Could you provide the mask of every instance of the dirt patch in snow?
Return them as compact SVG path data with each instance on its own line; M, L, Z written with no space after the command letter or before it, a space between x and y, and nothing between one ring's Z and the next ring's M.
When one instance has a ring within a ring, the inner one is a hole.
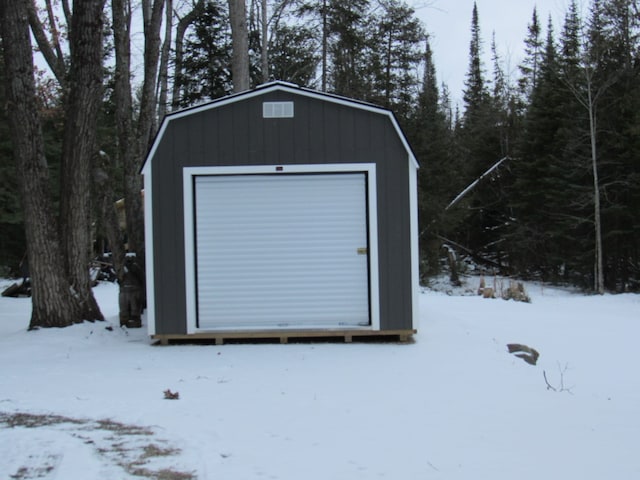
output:
M0 412L0 429L27 429L52 430L79 441L91 447L102 463L111 467L118 467L131 476L160 480L191 480L196 478L194 473L175 470L170 466L172 458L181 453L180 449L170 446L167 441L159 438L151 428L121 423L108 419L95 420L74 418L50 414L36 414L20 412L14 413ZM36 455L25 451L15 471L9 473L9 478L15 480L54 478L56 470L61 461L61 453L41 451Z

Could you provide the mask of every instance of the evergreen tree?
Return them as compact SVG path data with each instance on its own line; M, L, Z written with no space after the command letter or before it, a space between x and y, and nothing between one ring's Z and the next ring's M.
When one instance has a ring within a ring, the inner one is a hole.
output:
M406 131L417 158L421 165L418 175L420 249L421 275L436 274L439 270L439 257L441 253L442 240L456 224L459 218L446 212L447 198L460 187L456 174L455 163L458 159L453 153L451 125L447 112L438 90L435 65L434 65L430 43L427 38L424 55L424 73L421 90L418 97L417 108Z
M469 51L469 64L465 81L465 88L463 93L464 109L460 134L461 147L466 153L465 169L461 172L469 183L474 180L500 158L499 146L499 141L496 135L494 114L491 102L491 97L488 91L484 65L482 59L482 43L477 6L474 2L471 25L471 37Z
M191 29L186 37L184 45L183 70L179 77L181 83L180 87L182 91L180 106L188 106L201 101L214 99L229 94L233 89L230 67L232 53L231 44L231 31L229 27L228 12L224 0L211 0L205 3L204 9L196 17L192 23Z
M477 122L485 105L487 94L484 75L484 69L482 59L482 43L480 32L477 4L474 2L471 25L471 38L469 50L469 63L465 81L465 87L463 95L465 110L464 118L465 126Z
M493 86L491 98L491 103L495 120L494 124L497 129L500 143L500 156L503 157L512 155L512 146L518 133L519 111L516 95L505 74L503 65L497 49L494 32L491 46L493 65Z
M463 115L461 128L457 134L463 165L459 172L464 180L464 185L469 185L490 169L504 157L501 135L502 124L504 115L495 109L496 103L488 90L482 59L482 46L477 5L474 3L471 26L471 38L469 52L469 62L463 99L465 108ZM503 195L501 179L502 172L496 169L491 175L475 186L455 208L466 210L467 216L457 233L458 242L476 254L476 259L485 259L499 263L501 254L498 244L499 230L504 223Z
M326 0L325 12L327 16L326 25L328 40L327 51L329 56L328 79L327 88L338 94L357 99L366 99L369 93L367 82L367 56L363 54L367 48L367 12L370 0L355 0L348 2L337 0Z
M594 89L599 95L597 115L598 125L598 169L602 194L601 199L602 238L604 259L604 278L607 288L614 290L626 290L638 284L640 267L638 234L640 231L637 213L639 206L640 165L636 162L640 154L638 135L640 123L640 90L639 86L640 68L637 62L637 55L640 47L638 38L640 18L634 15L633 2L628 0L615 0L608 2L595 0L592 7L588 33L588 49L586 56L592 68Z
M563 207L562 193L567 189L563 179L562 166L559 161L561 149L559 135L562 125L563 94L558 73L558 61L552 22L549 18L546 41L537 81L531 93L523 125L524 129L517 146L517 152L512 167L515 180L510 196L513 213L513 220L508 238L510 253L510 263L514 271L522 275L541 276L543 280L558 281L563 273L564 256L560 246L562 236L555 225L558 220L558 213Z
M579 98L586 98L586 79L583 68L582 29L582 20L579 15L576 1L572 1L566 14L559 42L558 71L559 82L558 89L562 95L559 99L561 123L556 144L558 159L558 177L564 184L562 191L558 195L553 231L565 265L565 279L585 285L592 284L592 279L594 260L593 213L593 181L590 164L591 150L589 140L589 123L588 112L580 103Z
M532 90L535 89L540 69L540 65L544 47L541 30L536 6L534 8L531 21L527 28L528 34L524 41L525 50L525 57L519 68L521 76L518 83L520 91L524 101L529 101Z
M423 58L422 46L425 36L424 30L413 9L400 0L386 0L380 3L380 9L376 9L373 17L369 23L372 24L372 32L368 47L370 54L369 68L371 81L371 94L367 99L392 110L401 119L407 119L415 104L415 99L419 93L420 81L417 76L418 66Z
M315 83L315 76L320 60L318 53L318 41L315 37L312 30L307 27L299 25L280 25L275 32L269 46L269 62L270 78L294 83L302 86L313 87Z

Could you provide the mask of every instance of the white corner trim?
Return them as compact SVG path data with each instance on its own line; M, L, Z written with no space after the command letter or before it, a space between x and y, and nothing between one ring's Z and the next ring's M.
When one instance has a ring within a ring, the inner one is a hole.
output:
M154 271L154 260L153 222L152 181L151 166L148 165L144 173L144 217L145 239L145 264L147 307L147 314L146 316L148 335L152 336L156 334L155 311L155 294Z
M380 331L380 302L379 279L379 265L378 232L377 191L376 164L367 164L369 167L367 171L368 182L367 186L368 196L368 220L369 226L368 230L370 255L369 260L370 292L370 305L371 325L373 331Z
M192 334L197 332L197 314L196 275L195 263L196 255L195 249L194 198L194 176L200 174L195 170L201 170L197 168L184 167L183 170L183 186L184 226L185 266L185 288L186 310L186 318L187 334Z
M233 175L295 173L325 173L348 172L363 172L367 173L369 241L369 251L370 307L371 325L368 329L376 331L380 330L380 304L378 242L376 168L374 163L355 163L351 164L317 164L295 165L239 166L225 166L219 167L213 166L183 167L184 238L185 242L185 286L187 334L193 334L202 331L197 327L196 261L194 211L194 177L202 175Z
M410 216L410 230L411 244L410 248L411 254L411 272L412 294L412 328L416 330L419 326L419 299L420 295L419 274L419 237L418 214L417 172L417 167L409 165L409 196L410 208L409 212Z

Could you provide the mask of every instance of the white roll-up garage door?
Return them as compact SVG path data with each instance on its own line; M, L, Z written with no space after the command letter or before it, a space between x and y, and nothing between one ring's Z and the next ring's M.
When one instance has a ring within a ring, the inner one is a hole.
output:
M202 329L269 328L343 328L370 325L367 223L367 173L358 173L217 175L196 176L194 187L197 299L197 328Z

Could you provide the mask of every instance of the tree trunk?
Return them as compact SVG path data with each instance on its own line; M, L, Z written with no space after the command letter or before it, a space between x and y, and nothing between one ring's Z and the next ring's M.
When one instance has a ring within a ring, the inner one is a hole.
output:
M81 320L77 306L72 296L64 274L63 257L50 199L48 168L44 151L44 143L37 107L30 35L26 2L7 0L0 0L0 29L3 43L6 79L7 109L14 153L19 174L32 287L32 311L29 329L44 327L64 327Z
M62 159L61 190L61 237L66 256L66 272L71 286L80 305L82 319L91 320L105 320L92 293L89 271L89 263L92 249L91 226L91 191L92 161L96 151L97 120L102 99L102 49L103 11L105 0L75 0L70 35L71 64L69 75L69 90L66 105L66 117Z
M268 50L268 12L267 0L261 0L261 30L262 42L261 57L262 79L263 83L268 82L270 77L269 73Z
M162 26L163 12L165 5L165 0L142 0L145 46L144 44L144 68L140 107L140 115L138 123L138 132L139 148L136 171L141 167L141 163L154 138L157 123L155 114L157 105L156 85L161 47L160 31Z
M327 9L327 0L323 0L321 13L322 17L322 50L321 57L322 55L321 89L325 93L327 90L328 64L327 60L328 52L328 23L327 18L328 14Z
M114 183L108 172L109 172L112 161L105 152L101 152L99 164L95 167L93 172L94 182L97 188L97 201L101 219L101 224L103 232L107 239L111 250L111 259L119 284L123 281L124 276L125 258L124 242L122 236L114 200L115 196L114 189Z
M115 81L114 88L116 124L118 143L118 161L124 171L125 209L140 197L141 184L136 166L137 162L137 151L136 140L133 123L132 90L130 79L131 61L131 5L130 0L112 0L112 10L115 52ZM127 230L130 251L135 251L141 241L141 233L136 233L144 228L127 218ZM127 217L131 214L126 209ZM128 198L134 198L131 202ZM133 219L137 218L134 213Z
M158 79L158 92L159 90L157 117L160 121L164 118L167 108L168 86L168 70L170 50L172 39L172 30L173 0L166 0L165 17L165 37L162 46Z
M594 288L600 295L604 294L603 252L601 226L601 218L600 195L597 156L597 142L596 144L597 126L596 109L595 100L592 95L592 86L589 78L587 91L588 99L588 110L590 126L590 135L591 157L594 192L594 211L595 257L594 280Z
M234 92L241 92L249 89L250 85L249 72L248 43L248 37L245 0L228 0L229 8L229 12L232 34L232 72L233 88Z
M143 0L142 4L143 14L145 43L144 50L144 69L139 118L136 131L136 146L133 154L123 158L124 165L125 191L125 208L129 251L136 253L140 265L144 269L145 259L143 205L141 196L142 184L142 179L139 171L148 149L154 137L156 126L156 120L155 116L157 103L156 88L161 41L160 36L165 0ZM127 95L131 98L130 90Z

